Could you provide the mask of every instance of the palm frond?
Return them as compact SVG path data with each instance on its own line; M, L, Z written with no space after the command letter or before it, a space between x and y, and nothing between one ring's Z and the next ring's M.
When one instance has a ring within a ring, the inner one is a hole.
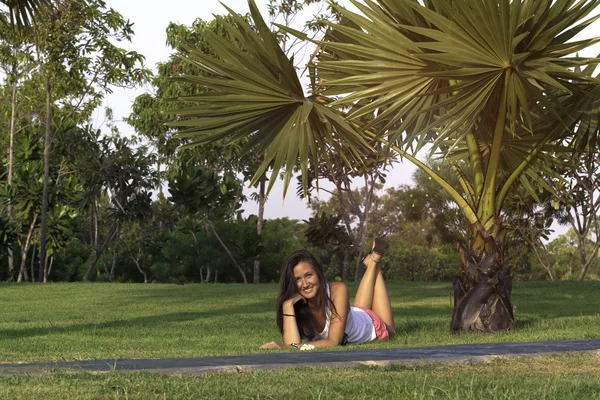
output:
M53 0L0 0L0 2L8 7L10 21L6 21L2 20L2 22L12 24L10 25L24 26L28 26L32 24L37 14L44 8L52 6Z
M275 37L262 18L254 1L250 0L249 4L254 23L254 28L240 16L229 10L235 22L231 23L218 16L231 40L206 31L206 41L220 58L211 57L195 49L189 49L187 59L204 73L200 76L183 76L178 79L205 87L208 92L182 97L184 102L197 102L197 107L189 108L178 113L181 119L168 125L184 128L177 136L191 141L183 147L195 146L218 140L238 141L248 139L247 149L253 148L260 154L265 154L264 160L253 178L252 185L271 167L271 176L276 176L284 168L284 193L293 175L295 167L299 165L303 176L308 176L309 164L317 165L318 158L328 159L332 151L338 153L345 162L360 158L361 153L371 151L368 143L338 111L326 105L326 98L315 96L305 96L293 63L280 48ZM270 179L268 191L277 179Z
M570 93L578 83L591 82L598 86L598 80L576 71L575 67L598 61L570 56L574 52L596 43L600 38L568 42L576 34L595 21L598 17L587 18L599 2L565 0L537 2L535 8L528 2L510 1L430 0L421 5L418 1L365 0L364 4L351 0L361 15L339 7L339 11L354 23L354 27L330 24L330 29L352 39L352 43L323 43L322 62L317 65L319 76L326 87L325 94L341 95L335 105L353 108L348 117L354 120L370 113L374 118L364 129L374 129L389 136L391 141L407 146L414 143L425 144L435 135L434 150L450 141L461 141L466 131L473 131L482 142L490 139L490 120L496 119L500 90L505 83L503 77L510 72L507 97L507 118L510 124L531 126L531 113L544 111L556 98L556 93ZM356 102L364 102L364 107L355 107Z

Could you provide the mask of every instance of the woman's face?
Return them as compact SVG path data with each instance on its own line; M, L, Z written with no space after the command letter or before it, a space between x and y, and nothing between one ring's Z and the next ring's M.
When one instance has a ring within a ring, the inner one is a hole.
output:
M318 291L320 282L317 274L314 268L310 263L306 262L301 262L294 267L293 271L296 285L296 289L299 294L308 300L314 298Z

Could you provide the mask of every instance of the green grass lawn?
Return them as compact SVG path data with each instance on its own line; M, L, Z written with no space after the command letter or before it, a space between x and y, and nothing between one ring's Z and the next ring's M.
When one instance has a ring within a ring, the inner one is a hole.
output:
M277 285L169 285L63 283L59 284L4 284L0 285L0 362L55 361L93 359L181 357L207 356L262 352L258 347L268 341L281 339L274 320L274 309ZM388 284L399 333L392 340L336 349L431 346L444 344L596 338L600 336L600 282L515 283L512 299L517 309L518 330L500 334L471 334L453 335L449 333L451 310L451 285L447 283L391 282ZM357 286L351 286L352 293Z
M189 285L87 284L24 284L0 284L0 363L18 362L130 358L187 357L263 352L257 348L266 341L281 340L273 318L277 285ZM149 373L71 374L59 373L49 376L24 376L0 378L0 399L63 399L67 398L120 399L195 399L199 398L290 399L360 399L368 398L429 399L550 399L559 398L600 399L600 355L564 355L552 357L498 360L488 364L428 365L412 367L396 366L383 368L293 369L232 374L210 374L198 377L157 375ZM600 282L515 283L513 300L517 308L518 330L500 334L471 334L453 335L448 332L451 312L451 284L445 283L390 282L389 287L399 333L392 340L334 349L342 351L351 349L420 346L466 343L600 338Z
M139 399L287 399L454 399L459 400L480 399L484 400L499 399L537 400L546 399L598 399L600 395L600 355L563 355L543 358L521 358L514 360L499 360L485 364L437 365L377 367L291 369L271 371L258 371L234 374L210 374L202 376L165 376L148 373L121 374L111 373L106 375L86 373L71 375L60 373L50 376L27 376L0 378L0 398L5 399Z

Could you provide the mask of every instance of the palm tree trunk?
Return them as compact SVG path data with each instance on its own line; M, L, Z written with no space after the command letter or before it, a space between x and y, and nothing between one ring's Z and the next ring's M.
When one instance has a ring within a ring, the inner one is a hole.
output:
M505 232L498 220L493 227L487 230L479 222L469 226L469 248L459 243L458 250L461 261L462 275L454 280L454 308L451 325L451 332L471 331L494 332L515 328L515 323L512 304L510 300L512 285L511 272L510 267L505 267L502 252L503 241Z
M262 231L264 214L265 200L265 183L266 179L264 177L260 180L259 187L259 203L257 225L257 232L259 239L262 238ZM257 254L254 260L253 277L253 283L256 284L260 283L260 263L261 255Z
M207 223L207 224L210 229L213 233L221 245L227 253L235 267L237 268L241 275L244 283L248 283L246 276L243 270L236 261L233 255L226 245L224 243L216 231L211 223Z

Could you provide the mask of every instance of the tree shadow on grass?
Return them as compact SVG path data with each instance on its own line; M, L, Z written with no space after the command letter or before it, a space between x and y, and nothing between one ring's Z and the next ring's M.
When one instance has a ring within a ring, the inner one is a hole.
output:
M65 326L46 326L9 329L0 330L0 339L5 340L15 340L27 337L42 336L57 334L68 334L78 332L94 332L108 329L129 328L145 328L160 327L166 324L196 320L197 319L209 319L217 317L224 317L237 318L241 315L259 314L264 312L264 309L273 304L269 299L262 302L255 302L246 305L233 307L227 307L195 312L180 312L115 320L96 323L91 323L77 324Z
M412 281L408 282L390 281L386 283L388 293L393 302L398 301L408 301L406 302L421 301L424 299L445 299L452 295L452 283L448 282L428 282ZM351 298L353 298L356 292L358 285L356 284L349 285L351 292Z
M531 317L528 316L524 317L516 318L516 328L517 330L530 328L538 324L539 324L542 319L543 318L537 317Z
M395 319L401 321L407 319L419 319L424 317L428 318L435 317L446 317L450 318L452 311L452 307L444 305L432 305L430 306L418 306L396 307L392 306L393 315Z
M447 323L439 321L433 321L429 320L425 321L407 321L396 323L396 334L395 338L410 335L416 332L422 331L425 332L431 332L440 331L440 328L443 328L445 333L450 331L450 319L449 317Z
M210 286L210 290L202 291L202 285L195 284L195 286L189 285L183 286L178 286L181 290L172 289L161 291L157 296L157 292L138 292L131 295L131 299L143 302L148 300L153 301L173 301L177 302L186 301L204 301L208 299L212 299L227 298L228 301L246 300L257 295L257 293L244 287L238 288L233 285L225 288ZM272 305L274 306L277 294L276 290L272 292ZM190 290L187 286L193 287ZM250 289L254 289L252 286Z

